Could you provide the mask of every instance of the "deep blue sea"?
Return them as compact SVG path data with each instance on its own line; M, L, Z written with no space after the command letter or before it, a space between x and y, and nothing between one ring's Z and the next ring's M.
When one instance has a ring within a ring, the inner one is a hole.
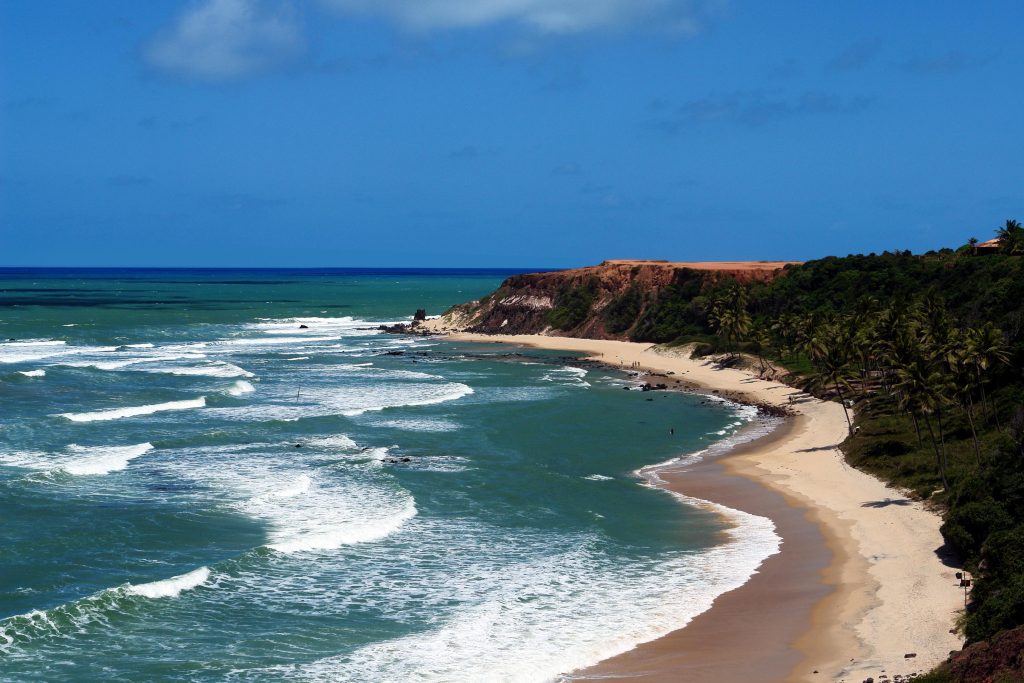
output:
M432 314L492 291L509 272L481 270L0 270L0 456L0 681L548 681L681 627L720 593L741 584L779 543L768 521L699 504L651 486L636 470L726 440L752 418L749 409L684 393L626 391L638 381L614 370L583 366L564 354L382 334L378 324L409 320L418 307Z

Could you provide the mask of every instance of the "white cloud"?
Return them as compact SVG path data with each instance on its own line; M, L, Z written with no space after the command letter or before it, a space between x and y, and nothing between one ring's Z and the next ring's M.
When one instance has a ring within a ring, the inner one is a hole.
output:
M263 0L196 0L179 15L174 24L159 34L145 47L144 56L149 64L161 70L183 76L211 81L225 81L267 71L285 63L302 51L303 38L292 7L288 4Z
M683 33L695 33L700 27L701 6L707 4L698 0L320 0L323 5L343 13L382 17L397 23L405 29L424 32L441 29L463 29L498 24L513 24L541 34L570 34L596 30L613 30L644 23L655 23L663 29Z

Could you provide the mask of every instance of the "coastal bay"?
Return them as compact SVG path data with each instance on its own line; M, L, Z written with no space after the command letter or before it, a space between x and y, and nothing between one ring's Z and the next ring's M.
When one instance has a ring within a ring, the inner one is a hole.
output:
M496 342L585 353L593 360L623 368L639 368L739 401L781 407L793 413L789 425L768 437L747 446L719 465L729 477L737 475L772 489L819 530L817 539L776 505L773 518L783 539L781 560L770 559L761 568L761 574L741 588L718 599L712 609L683 630L577 674L582 678L637 678L649 680L674 680L693 663L692 649L703 628L711 641L714 633L728 632L739 649L765 637L762 607L770 604L790 618L797 612L804 628L767 629L773 639L788 631L788 646L800 656L780 655L775 663L782 668L793 662L785 680L860 680L884 672L891 677L926 671L962 644L952 629L963 599L954 576L956 568L943 559L939 516L880 481L847 465L838 449L848 429L841 405L812 398L780 383L762 380L743 370L719 368L708 360L692 359L686 351L674 351L642 343L532 335L454 334L448 337L457 341ZM672 490L713 500L716 492L723 496L721 503L747 511L745 498L700 484L707 472L664 477ZM808 557L822 557L822 547L830 558L815 578L820 589L808 589L809 573L784 568L787 560L806 567ZM735 661L721 656L722 667L734 666L733 672L702 669L705 680L750 680ZM752 513L768 511L763 501L749 506ZM741 668L759 664L754 657L745 657ZM790 591L797 597L780 602L777 596Z

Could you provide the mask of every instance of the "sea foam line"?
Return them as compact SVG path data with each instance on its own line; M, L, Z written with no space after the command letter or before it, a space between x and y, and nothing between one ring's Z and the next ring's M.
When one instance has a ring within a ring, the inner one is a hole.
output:
M157 404L120 408L104 411L77 413L63 413L58 415L74 422L80 422L103 421L150 414L160 412L199 408L206 407L206 396L195 399L169 402Z
M125 469L130 461L153 449L153 445L149 442L126 446L96 446L86 447L73 444L66 447L66 454L56 454L34 451L23 451L11 453L0 453L0 462L11 466L52 473L63 472L74 476L93 475L101 475Z
M188 573L153 582L137 584L126 583L113 588L108 588L93 594L47 610L35 610L0 620L0 653L7 653L15 646L42 638L68 636L86 633L90 627L103 625L109 623L109 614L126 612L140 599L177 598L184 592L201 586L209 580L211 573L208 567L203 566Z
M474 393L473 389L467 385L460 383L453 383L448 386L454 387L451 392L441 395L428 398L411 400L392 405L376 405L341 411L342 415L350 417L362 415L368 412L376 412L391 408L432 405L457 400Z
M675 496L682 502L722 514L730 523L725 543L700 552L682 552L654 566L603 566L602 551L582 546L559 554L542 556L517 564L480 595L430 629L394 639L371 643L343 656L329 657L296 667L270 667L262 671L277 677L308 681L381 680L530 682L561 679L561 675L599 662L686 626L693 618L710 609L717 596L745 584L765 559L779 551L781 541L771 520L685 496ZM474 594L485 586L474 585Z

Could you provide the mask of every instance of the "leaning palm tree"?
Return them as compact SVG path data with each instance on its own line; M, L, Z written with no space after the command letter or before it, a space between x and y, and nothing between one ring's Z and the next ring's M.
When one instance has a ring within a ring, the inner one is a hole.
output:
M851 371L849 339L844 337L835 326L827 325L813 335L811 345L814 350L812 357L812 371L804 378L804 388L810 391L833 388L843 408L848 427L848 432L852 437L854 430L843 388L850 389L849 380Z

